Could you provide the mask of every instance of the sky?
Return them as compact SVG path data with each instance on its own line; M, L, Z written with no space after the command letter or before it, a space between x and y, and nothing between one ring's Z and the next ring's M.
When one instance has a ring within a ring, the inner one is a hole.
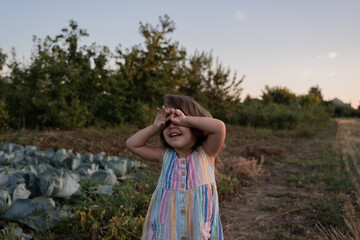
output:
M266 85L286 87L298 95L307 93L310 87L319 85L325 100L337 98L356 107L360 105L360 0L221 0L184 0L180 1L162 0L138 0L134 1L116 0L70 0L55 1L43 0L0 0L0 48L9 55L14 46L18 60L26 63L30 61L31 51L35 48L32 39L34 35L43 39L47 36L55 36L60 33L62 28L69 26L69 20L74 20L91 35L80 43L88 45L94 42L99 45L108 46L113 53L119 44L123 50L144 42L139 32L139 23L149 23L154 26L159 23L159 17L167 14L175 23L176 29L171 38L185 48L190 55L196 52L212 52L213 57L239 77L246 75L242 85L243 91L241 95L243 100L248 94L252 97L260 97Z

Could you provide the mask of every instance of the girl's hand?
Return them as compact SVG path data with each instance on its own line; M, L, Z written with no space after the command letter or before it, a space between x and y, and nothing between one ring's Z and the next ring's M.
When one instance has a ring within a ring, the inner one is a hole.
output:
M170 113L168 109L165 109L165 106L162 106L162 108L157 108L157 110L158 112L153 124L157 129L161 130L165 125L168 120L169 122Z
M170 108L172 109L169 109L170 114L170 118L169 116L171 122L176 125L185 126L186 116L181 110L177 109L176 109Z

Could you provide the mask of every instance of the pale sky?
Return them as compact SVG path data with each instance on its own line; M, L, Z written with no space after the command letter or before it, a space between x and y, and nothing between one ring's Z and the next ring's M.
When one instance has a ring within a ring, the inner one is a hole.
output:
M10 56L11 47L15 48L19 60L28 61L33 47L32 36L35 35L43 39L48 35L54 36L60 33L62 28L67 27L71 19L76 21L80 27L87 30L90 36L81 43L88 45L93 42L99 45L107 45L113 53L120 43L123 49L144 42L139 33L139 22L157 25L159 16L166 14L176 23L176 29L171 38L179 42L191 55L195 50L208 52L212 51L214 57L226 67L228 67L240 77L246 75L243 85L242 99L249 93L252 97L260 97L265 85L286 87L297 94L306 94L310 86L319 85L326 101L337 97L345 102L351 102L353 107L360 105L360 0L354 0L231 0L200 0L164 1L150 0L122 1L66 0L60 1L38 0L34 1L24 0L0 0L0 48Z

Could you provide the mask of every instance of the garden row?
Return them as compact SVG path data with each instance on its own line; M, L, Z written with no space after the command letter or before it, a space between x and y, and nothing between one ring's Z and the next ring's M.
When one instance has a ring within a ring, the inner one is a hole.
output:
M108 156L103 152L93 155L92 153L74 154L72 150L60 149L55 152L51 149L40 150L38 146L23 146L12 143L4 143L0 148L0 216L2 220L19 222L36 230L54 227L61 218L69 217L73 212L67 202L85 193L81 191L81 182L86 181L91 182L87 191L91 191L95 194L100 194L113 195L113 189L119 182L129 178L137 178L136 172L140 169L144 169L146 165L134 160L132 161L126 157L112 156Z

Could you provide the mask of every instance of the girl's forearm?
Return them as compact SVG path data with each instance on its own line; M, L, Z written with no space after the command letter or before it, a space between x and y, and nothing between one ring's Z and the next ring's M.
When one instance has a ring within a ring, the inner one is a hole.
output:
M134 148L141 147L145 145L151 137L155 136L161 130L153 124L139 131L133 135L126 141L126 145L130 150Z
M191 128L195 128L206 132L209 134L214 134L225 131L225 124L220 120L213 118L203 117L199 117L187 116L185 122L184 120L184 125Z

